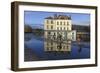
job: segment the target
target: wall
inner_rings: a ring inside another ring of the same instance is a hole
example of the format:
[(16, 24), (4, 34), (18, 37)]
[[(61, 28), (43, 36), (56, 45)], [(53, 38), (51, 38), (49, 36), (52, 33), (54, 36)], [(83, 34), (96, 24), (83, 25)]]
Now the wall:
[[(11, 9), (10, 3), (15, 0), (0, 0), (0, 73), (14, 73), (14, 72), (10, 70), (10, 62), (11, 56), (10, 58), (11, 50), (11, 37), (10, 39), (11, 35), (11, 16), (10, 7)], [(94, 67), (78, 68), (62, 69), (48, 70), (32, 71), (27, 71), (24, 73), (34, 73), (32, 72), (37, 73), (43, 73), (41, 72), (46, 73), (59, 73), (57, 72), (62, 73), (60, 72), (64, 73), (68, 72), (66, 73), (87, 73), (85, 72), (92, 73), (99, 73), (100, 71), (100, 63), (99, 61), (99, 65), (98, 67)], [(29, 1), (40, 2), (51, 3), (55, 3), (70, 4), (89, 5), (98, 5), (99, 9), (100, 9), (100, 0), (20, 0), (23, 1)], [(98, 46), (98, 52), (100, 52), (100, 46)], [(100, 38), (98, 39), (99, 41), (98, 43), (100, 43)], [(100, 37), (100, 34), (99, 32), (98, 37)], [(98, 25), (98, 27), (99, 29), (100, 25)], [(98, 60), (100, 61), (100, 57)], [(97, 11), (99, 11), (98, 14), (100, 11), (100, 10)], [(100, 16), (100, 14), (97, 15)], [(100, 19), (100, 17), (97, 18)], [(100, 31), (100, 29), (97, 30)], [(100, 55), (100, 53), (97, 54)], [(98, 24), (100, 23), (99, 21)], [(20, 72), (23, 73), (25, 72)]]

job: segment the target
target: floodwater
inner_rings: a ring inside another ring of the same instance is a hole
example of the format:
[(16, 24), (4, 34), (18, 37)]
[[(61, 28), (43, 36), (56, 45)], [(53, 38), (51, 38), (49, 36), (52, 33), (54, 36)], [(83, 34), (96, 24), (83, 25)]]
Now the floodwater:
[(43, 43), (47, 41), (44, 41), (43, 37), (38, 36), (34, 36), (33, 33), (25, 33), (24, 40), (24, 50), (25, 48), (24, 55), (24, 61), (34, 61), (49, 60), (62, 60), (67, 59), (65, 60), (70, 59), (85, 59), (90, 58), (90, 43), (88, 42), (79, 42), (82, 44), (78, 45), (80, 44), (77, 44), (77, 42), (73, 42), (70, 44), (69, 45), (71, 46), (71, 50), (70, 51), (54, 52), (56, 51), (50, 52), (43, 51), (47, 48), (43, 45), (45, 44)]

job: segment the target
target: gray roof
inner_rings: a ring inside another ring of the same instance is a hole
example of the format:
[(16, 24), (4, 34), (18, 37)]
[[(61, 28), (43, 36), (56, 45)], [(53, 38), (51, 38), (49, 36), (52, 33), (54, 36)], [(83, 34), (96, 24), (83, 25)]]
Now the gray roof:
[(71, 20), (71, 16), (61, 15), (59, 15), (55, 14), (54, 16), (50, 16), (45, 18), (46, 19), (64, 19)]

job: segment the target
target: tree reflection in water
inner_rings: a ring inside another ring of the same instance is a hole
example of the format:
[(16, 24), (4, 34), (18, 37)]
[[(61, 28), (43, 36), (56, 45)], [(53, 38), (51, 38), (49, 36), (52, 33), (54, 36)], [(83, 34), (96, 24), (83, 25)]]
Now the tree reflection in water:
[(24, 41), (26, 41), (26, 42), (31, 40), (33, 37), (32, 38), (33, 34), (29, 33), (25, 33), (24, 36)]

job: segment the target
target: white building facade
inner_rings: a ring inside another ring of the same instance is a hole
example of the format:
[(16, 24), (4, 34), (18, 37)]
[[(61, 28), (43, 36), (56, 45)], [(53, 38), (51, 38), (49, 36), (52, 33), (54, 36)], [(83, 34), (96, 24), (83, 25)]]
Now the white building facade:
[[(67, 43), (71, 43), (71, 39), (73, 39), (72, 32), (72, 23), (71, 16), (61, 15), (59, 15), (55, 14), (55, 15), (51, 17), (52, 16), (45, 18), (44, 23), (44, 29), (45, 33), (44, 31), (44, 37), (50, 41), (50, 40), (53, 42), (46, 42), (44, 43), (45, 49), (45, 51), (71, 51), (71, 46)], [(51, 45), (49, 44), (52, 43)], [(66, 43), (68, 44), (63, 44)]]

